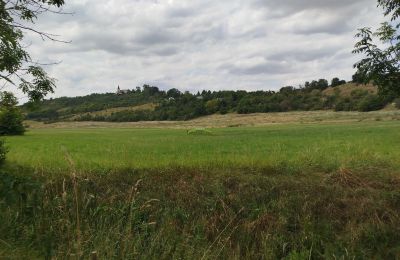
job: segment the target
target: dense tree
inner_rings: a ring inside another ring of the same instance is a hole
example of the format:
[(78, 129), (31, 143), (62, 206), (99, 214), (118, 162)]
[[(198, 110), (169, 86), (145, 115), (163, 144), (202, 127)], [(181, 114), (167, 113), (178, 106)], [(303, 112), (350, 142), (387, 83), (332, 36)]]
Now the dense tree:
[(58, 8), (64, 4), (64, 0), (6, 0), (8, 1), (0, 0), (0, 82), (14, 85), (27, 94), (30, 100), (36, 101), (41, 99), (50, 92), (53, 92), (55, 85), (53, 79), (48, 76), (41, 66), (33, 62), (29, 54), (26, 50), (26, 45), (22, 44), (23, 37), (28, 32), (32, 32), (38, 34), (43, 40), (47, 39), (57, 41), (56, 36), (47, 33), (41, 32), (29, 26), (35, 22), (40, 14), (47, 12), (60, 12)]
[(148, 85), (144, 85), (143, 88), (142, 93), (147, 96), (153, 96), (161, 93), (160, 92), (160, 91), (158, 87)]
[[(354, 65), (358, 69), (358, 73), (362, 75), (365, 83), (371, 81), (378, 86), (381, 93), (386, 95), (391, 94), (400, 95), (400, 31), (399, 33), (400, 24), (399, 20), (400, 14), (400, 0), (378, 0), (378, 6), (382, 7), (385, 15), (389, 17), (390, 21), (382, 23), (380, 28), (374, 32), (373, 32), (371, 28), (363, 28), (355, 35), (360, 39), (355, 45), (354, 53), (362, 54), (366, 57)], [(383, 44), (384, 48), (379, 47), (379, 45), (376, 40)]]
[(23, 120), (24, 118), (21, 111), (17, 106), (17, 100), (13, 94), (9, 92), (2, 92), (0, 95), (0, 135), (20, 135), (24, 133), (25, 129), (23, 125)]
[[(123, 95), (115, 95), (114, 93), (94, 94), (82, 97), (68, 98), (64, 97), (41, 102), (42, 107), (32, 113), (28, 111), (27, 118), (51, 122), (73, 118), (77, 120), (88, 121), (92, 120), (99, 121), (117, 121), (187, 120), (216, 113), (224, 114), (230, 112), (245, 113), (259, 113), (293, 111), (322, 110), (331, 109), (349, 111), (362, 111), (379, 109), (392, 101), (385, 98), (374, 99), (376, 95), (362, 89), (356, 89), (348, 97), (348, 93), (341, 95), (341, 88), (335, 87), (328, 91), (323, 91), (327, 88), (328, 80), (320, 79), (305, 84), (305, 88), (297, 88), (290, 86), (283, 87), (278, 92), (270, 91), (257, 91), (253, 92), (239, 91), (204, 91), (194, 94), (187, 92), (182, 93), (176, 89), (165, 91), (144, 84), (143, 91), (132, 90)], [(132, 107), (135, 106), (142, 110), (134, 111), (127, 109), (108, 115), (98, 115), (99, 113), (88, 114), (88, 113), (116, 107)], [(330, 87), (345, 82), (337, 78)]]
[(327, 80), (325, 79), (319, 79), (318, 82), (318, 89), (323, 90), (329, 87), (329, 84)]
[(288, 86), (281, 88), (279, 92), (279, 93), (283, 94), (288, 95), (292, 94), (295, 90), (295, 88), (291, 86)]
[(318, 80), (314, 80), (310, 83), (311, 82), (305, 82), (305, 90), (311, 91), (315, 89), (319, 90), (323, 90), (329, 87), (329, 84), (327, 80), (325, 79), (320, 79), (317, 81)]
[(366, 83), (366, 81), (363, 75), (358, 71), (352, 76), (352, 82), (357, 84), (361, 84)]
[(205, 103), (205, 108), (208, 114), (212, 114), (217, 112), (219, 109), (220, 101), (217, 99), (213, 99), (208, 101)]
[(346, 82), (345, 80), (340, 80), (340, 79), (336, 77), (332, 79), (331, 82), (331, 87), (334, 87), (339, 86), (347, 83)]
[(174, 88), (172, 88), (171, 90), (170, 88), (167, 92), (167, 95), (168, 97), (177, 98), (182, 94), (178, 89)]

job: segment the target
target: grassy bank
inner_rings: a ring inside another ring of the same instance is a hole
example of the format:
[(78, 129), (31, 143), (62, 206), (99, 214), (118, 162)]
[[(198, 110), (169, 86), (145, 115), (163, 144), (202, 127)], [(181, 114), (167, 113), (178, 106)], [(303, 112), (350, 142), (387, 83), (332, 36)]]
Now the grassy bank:
[(185, 130), (173, 129), (36, 129), (28, 132), (26, 136), (7, 138), (12, 149), (7, 162), (0, 172), (0, 258), (88, 258), (95, 255), (100, 259), (217, 259), (319, 259), (323, 258), (364, 259), (395, 259), (400, 257), (400, 174), (399, 170), (400, 122), (384, 122), (376, 121), (345, 124), (286, 125), (252, 128), (232, 128), (212, 129), (212, 135), (188, 135)]

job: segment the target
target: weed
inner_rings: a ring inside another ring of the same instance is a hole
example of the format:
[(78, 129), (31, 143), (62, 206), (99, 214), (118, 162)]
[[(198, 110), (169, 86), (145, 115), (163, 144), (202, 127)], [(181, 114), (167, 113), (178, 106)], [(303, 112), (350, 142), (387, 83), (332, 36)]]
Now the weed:
[(210, 135), (214, 134), (209, 130), (204, 128), (195, 128), (197, 129), (192, 129), (187, 131), (187, 134), (190, 135)]
[(6, 158), (6, 154), (8, 153), (8, 146), (7, 148), (6, 143), (4, 139), (0, 139), (0, 165), (3, 164)]

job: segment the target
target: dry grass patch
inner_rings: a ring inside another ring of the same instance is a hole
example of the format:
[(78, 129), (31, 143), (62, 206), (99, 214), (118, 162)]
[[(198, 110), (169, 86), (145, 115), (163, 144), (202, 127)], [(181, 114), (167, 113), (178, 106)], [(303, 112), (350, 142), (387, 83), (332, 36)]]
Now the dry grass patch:
[(367, 93), (373, 94), (377, 94), (378, 90), (377, 87), (371, 84), (365, 84), (367, 85), (351, 83), (348, 83), (334, 88), (328, 88), (323, 91), (323, 94), (328, 95), (334, 95), (335, 93), (335, 91), (340, 90), (339, 94), (343, 97), (350, 97), (352, 92), (356, 90), (365, 90), (369, 92)]
[(400, 120), (400, 110), (381, 110), (383, 111), (363, 112), (345, 112), (323, 111), (302, 111), (290, 112), (268, 113), (242, 114), (231, 113), (224, 115), (217, 114), (186, 121), (156, 121), (124, 122), (120, 123), (114, 122), (94, 122), (90, 121), (84, 122), (77, 122), (73, 121), (67, 122), (58, 122), (49, 124), (33, 121), (26, 121), (27, 125), (32, 128), (93, 128), (158, 128), (181, 129), (206, 128), (244, 127), (253, 126), (263, 126), (283, 124), (288, 124), (311, 123), (315, 124), (326, 123), (346, 123), (364, 121), (374, 121), (378, 118), (381, 121), (387, 121)]
[(74, 120), (82, 116), (89, 116), (87, 115), (94, 116), (109, 116), (113, 114), (114, 113), (126, 111), (126, 112), (135, 111), (152, 111), (156, 108), (157, 104), (151, 103), (147, 103), (149, 104), (145, 104), (136, 106), (124, 107), (120, 107), (110, 108), (98, 111), (85, 113), (75, 115), (67, 119), (70, 120)]

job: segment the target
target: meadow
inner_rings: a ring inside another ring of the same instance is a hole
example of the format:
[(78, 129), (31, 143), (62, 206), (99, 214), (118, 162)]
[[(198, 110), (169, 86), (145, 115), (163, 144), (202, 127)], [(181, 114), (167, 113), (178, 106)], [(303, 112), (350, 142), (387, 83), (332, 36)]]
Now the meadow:
[(115, 128), (91, 129), (33, 129), (24, 136), (10, 137), (7, 141), (12, 148), (9, 155), (9, 161), (18, 164), (57, 172), (68, 170), (69, 165), (65, 155), (70, 156), (80, 171), (95, 172), (99, 170), (144, 169), (174, 167), (219, 168), (256, 167), (274, 166), (283, 164), (294, 167), (317, 166), (328, 171), (340, 168), (384, 163), (398, 165), (400, 156), (400, 122), (376, 122), (341, 124), (279, 125), (264, 127), (244, 127), (211, 129), (211, 135), (189, 135), (185, 129), (119, 129)]
[(275, 124), (269, 126), (208, 128), (205, 135), (188, 134), (187, 129), (147, 128), (32, 128), (23, 136), (7, 137), (7, 142), (11, 149), (5, 166), (1, 169), (0, 186), (0, 215), (2, 222), (0, 229), (0, 257), (39, 258), (61, 258), (140, 259), (144, 258), (179, 259), (319, 259), (323, 258), (355, 259), (376, 258), (395, 259), (400, 257), (400, 159), (400, 120), (369, 121)]

